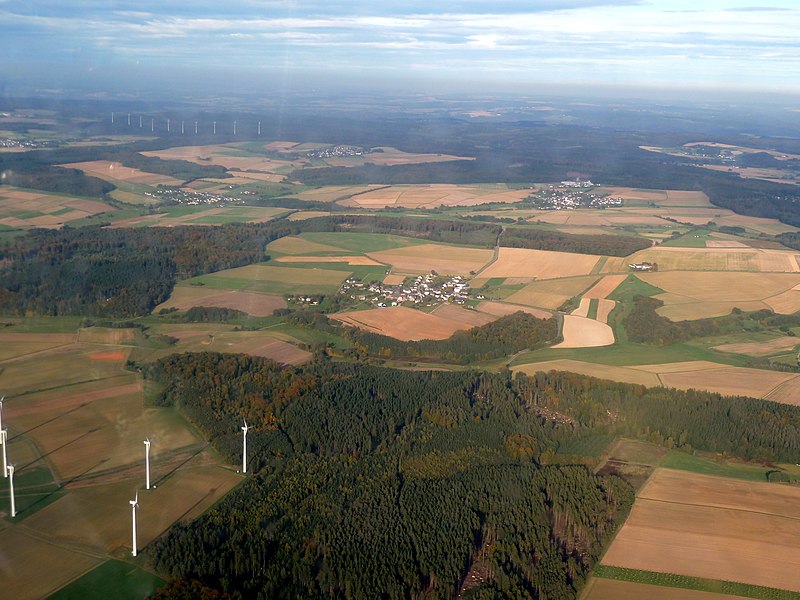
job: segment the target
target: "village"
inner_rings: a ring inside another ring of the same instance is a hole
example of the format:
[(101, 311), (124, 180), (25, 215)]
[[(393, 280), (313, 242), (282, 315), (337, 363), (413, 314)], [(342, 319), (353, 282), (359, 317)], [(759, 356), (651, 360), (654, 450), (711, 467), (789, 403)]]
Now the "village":
[(365, 149), (360, 147), (347, 145), (337, 145), (332, 147), (310, 151), (306, 153), (306, 156), (310, 158), (328, 158), (354, 156), (361, 156), (367, 153)]
[(595, 187), (591, 181), (584, 181), (574, 182), (564, 181), (557, 185), (551, 185), (539, 195), (531, 198), (534, 208), (542, 210), (572, 210), (582, 208), (601, 208), (620, 207), (624, 204), (622, 198), (616, 198), (605, 195), (584, 191), (587, 188)]
[[(206, 204), (222, 206), (245, 204), (245, 200), (202, 191), (183, 188), (161, 186), (153, 192), (145, 191), (144, 195), (151, 197), (159, 201), (160, 204), (170, 204), (197, 205)], [(242, 194), (253, 192), (243, 191)]]
[(349, 277), (340, 288), (339, 293), (349, 295), (352, 300), (363, 302), (369, 302), (380, 308), (405, 304), (413, 304), (419, 306), (434, 306), (447, 302), (464, 305), (469, 296), (469, 285), (462, 276), (442, 277), (433, 272), (426, 275), (420, 275), (409, 282), (409, 278), (401, 285), (389, 285), (379, 282), (366, 283)]

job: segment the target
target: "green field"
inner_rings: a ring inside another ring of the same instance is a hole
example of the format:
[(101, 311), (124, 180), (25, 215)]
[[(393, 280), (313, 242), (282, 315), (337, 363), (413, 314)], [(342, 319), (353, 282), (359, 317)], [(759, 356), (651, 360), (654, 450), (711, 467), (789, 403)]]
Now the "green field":
[[(45, 467), (31, 467), (25, 468), (18, 464), (14, 476), (15, 498), (15, 506), (17, 514), (13, 521), (17, 523), (63, 496), (65, 492), (61, 490), (60, 486), (54, 482), (50, 469)], [(8, 478), (0, 477), (0, 509), (10, 513), (10, 494)]]
[(283, 294), (296, 294), (335, 293), (343, 281), (352, 274), (352, 270), (342, 271), (325, 268), (309, 268), (281, 267), (262, 264), (256, 264), (200, 276), (184, 281), (180, 285), (205, 285), (213, 288)]
[(52, 600), (105, 600), (109, 599), (120, 600), (139, 600), (150, 595), (165, 584), (164, 580), (131, 564), (115, 560), (109, 560), (89, 572), (49, 597)]
[(558, 448), (558, 454), (567, 455), (597, 457), (605, 450), (614, 439), (614, 436), (608, 435), (592, 435), (575, 440)]
[(706, 248), (706, 242), (713, 232), (707, 229), (692, 229), (681, 235), (666, 239), (661, 245), (667, 247), (703, 248)]
[(663, 573), (603, 565), (596, 565), (593, 575), (597, 577), (675, 588), (703, 591), (728, 595), (765, 600), (800, 600), (800, 593), (760, 586), (724, 581), (692, 577), (667, 573)]
[(767, 474), (771, 469), (762, 466), (743, 464), (738, 464), (729, 462), (721, 463), (702, 456), (688, 454), (683, 452), (673, 450), (666, 455), (659, 466), (663, 467), (709, 475), (754, 481), (767, 481)]

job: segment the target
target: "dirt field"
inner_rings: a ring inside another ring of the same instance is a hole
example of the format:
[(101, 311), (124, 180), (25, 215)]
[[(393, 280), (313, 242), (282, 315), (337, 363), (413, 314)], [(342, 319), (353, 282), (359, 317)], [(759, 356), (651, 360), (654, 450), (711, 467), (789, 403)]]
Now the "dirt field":
[(622, 274), (618, 275), (609, 275), (604, 277), (583, 295), (583, 298), (596, 299), (604, 299), (616, 289), (627, 277), (627, 275)]
[(498, 260), (481, 273), (481, 277), (534, 277), (538, 279), (546, 279), (566, 277), (589, 274), (597, 263), (600, 257), (595, 255), (590, 255), (515, 248), (500, 247)]
[(569, 314), (574, 316), (583, 317), (587, 317), (590, 308), (591, 302), (589, 298), (583, 297), (582, 296), (579, 306)]
[(430, 184), (428, 185), (396, 185), (359, 194), (339, 202), (340, 205), (364, 208), (404, 207), (409, 208), (434, 208), (442, 206), (470, 206), (498, 202), (511, 203), (518, 202), (530, 195), (530, 190), (511, 190), (501, 184), (494, 186), (462, 186), (450, 184)]
[(141, 152), (146, 156), (153, 156), (167, 160), (184, 160), (203, 165), (218, 165), (230, 170), (280, 174), (302, 164), (305, 161), (287, 161), (271, 159), (261, 156), (249, 156), (245, 153), (237, 150), (236, 146), (222, 145), (214, 145), (210, 146), (185, 146), (150, 152)]
[(304, 363), (311, 359), (312, 353), (301, 349), (294, 345), (281, 340), (273, 340), (251, 349), (246, 353), (256, 356), (267, 358), (283, 364), (295, 365), (299, 365)]
[(385, 308), (334, 314), (330, 317), (349, 325), (405, 341), (428, 339), (440, 340), (449, 338), (455, 331), (471, 329), (473, 326), (463, 322), (418, 311), (410, 308), (397, 306)]
[(356, 194), (360, 194), (376, 188), (382, 188), (382, 185), (362, 185), (358, 186), (325, 186), (300, 192), (291, 196), (303, 200), (311, 201), (330, 202), (341, 200), (345, 200)]
[(399, 273), (416, 274), (429, 273), (433, 270), (442, 275), (449, 274), (467, 275), (471, 271), (479, 271), (492, 257), (492, 250), (433, 244), (422, 244), (369, 253), (369, 257), (381, 263), (392, 265), (392, 271)]
[(734, 240), (712, 240), (708, 239), (710, 240), (706, 240), (706, 248), (747, 248), (748, 246), (741, 242)]
[(702, 191), (682, 190), (656, 190), (622, 187), (610, 187), (601, 189), (613, 197), (618, 197), (624, 200), (638, 200), (648, 202), (652, 202), (662, 207), (671, 206), (692, 206), (707, 207), (711, 206), (708, 197)]
[(613, 330), (607, 325), (598, 321), (579, 316), (569, 315), (564, 315), (563, 335), (564, 341), (552, 347), (555, 348), (581, 348), (607, 346), (614, 343), (614, 337)]
[(184, 311), (196, 306), (217, 307), (229, 308), (243, 311), (252, 316), (270, 316), (275, 309), (286, 308), (287, 304), (282, 296), (242, 291), (233, 291), (221, 292), (217, 289), (200, 286), (177, 286), (168, 300), (155, 308), (153, 312), (157, 313), (163, 308), (177, 308)]
[(566, 359), (559, 359), (516, 366), (511, 370), (531, 374), (541, 371), (548, 371), (552, 370), (572, 372), (599, 378), (628, 383), (644, 385), (652, 388), (661, 385), (657, 375), (627, 367), (619, 367)]
[(678, 372), (660, 372), (659, 376), (663, 384), (667, 387), (674, 387), (680, 389), (703, 389), (726, 395), (743, 395), (759, 398), (763, 398), (784, 382), (796, 380), (799, 376), (794, 373), (788, 373), (720, 365), (716, 368)]
[(76, 334), (35, 334), (13, 333), (0, 333), (0, 361), (5, 361), (12, 358), (20, 357), (73, 343), (76, 339)]
[[(26, 526), (38, 532), (46, 532), (48, 536), (61, 543), (84, 545), (101, 552), (109, 552), (121, 547), (130, 549), (131, 539), (130, 508), (128, 501), (132, 499), (138, 484), (128, 481), (117, 483), (79, 487), (71, 486), (67, 495), (25, 520)], [(209, 507), (242, 479), (231, 469), (209, 465), (184, 468), (170, 474), (158, 474), (154, 476), (155, 489), (139, 491), (139, 510), (137, 516), (139, 548), (144, 548), (176, 520), (198, 514)]]
[(155, 187), (159, 185), (180, 186), (184, 181), (169, 176), (146, 172), (141, 170), (124, 166), (120, 163), (103, 160), (57, 165), (65, 168), (81, 170), (88, 175), (111, 181), (120, 181), (143, 184)]
[(389, 274), (383, 279), (383, 283), (387, 285), (401, 285), (405, 280), (407, 276), (401, 275)]
[(127, 329), (119, 328), (89, 327), (79, 329), (77, 336), (79, 342), (90, 343), (118, 345), (133, 341), (136, 337), (137, 330), (130, 328)]
[(597, 316), (597, 320), (603, 323), (607, 323), (610, 314), (616, 306), (616, 302), (612, 300), (604, 299), (600, 299), (598, 302)]
[(800, 553), (795, 551), (800, 543), (800, 489), (795, 487), (706, 476), (683, 471), (657, 469), (640, 492), (629, 517), (602, 560), (607, 565), (753, 584), (800, 592)]
[(2, 531), (0, 538), (0, 586), (4, 596), (18, 600), (36, 600), (47, 597), (52, 593), (89, 570), (99, 565), (104, 560), (95, 557), (61, 548), (26, 534), (22, 531), (10, 528)]
[(490, 315), (484, 312), (480, 312), (476, 310), (468, 310), (452, 304), (443, 304), (435, 309), (431, 314), (450, 320), (462, 323), (470, 328), (482, 326), (495, 321), (496, 317)]
[(584, 292), (596, 283), (599, 277), (595, 276), (584, 276), (540, 281), (534, 281), (506, 298), (508, 302), (552, 309), (556, 309), (567, 300)]
[(800, 342), (797, 337), (792, 337), (786, 336), (763, 342), (734, 343), (717, 345), (712, 349), (721, 351), (760, 357), (767, 356), (781, 352), (786, 352), (794, 349)]
[(800, 272), (800, 267), (795, 257), (795, 252), (775, 250), (731, 248), (708, 248), (702, 249), (686, 248), (658, 247), (637, 252), (620, 263), (619, 260), (610, 260), (605, 264), (604, 272), (627, 270), (627, 263), (642, 262), (657, 263), (659, 272), (668, 271), (744, 271), (790, 273)]
[(499, 317), (508, 315), (520, 311), (530, 314), (541, 319), (546, 319), (551, 317), (553, 314), (547, 311), (534, 308), (527, 306), (513, 304), (502, 302), (485, 301), (477, 304), (477, 310)]
[(331, 212), (319, 211), (314, 211), (310, 210), (308, 211), (298, 211), (291, 214), (287, 217), (287, 220), (292, 221), (297, 221), (304, 220), (312, 218), (330, 216)]
[(744, 600), (744, 597), (694, 590), (656, 586), (652, 585), (593, 577), (589, 581), (580, 596), (581, 600), (711, 600)]
[(350, 265), (375, 265), (380, 266), (383, 264), (365, 256), (286, 256), (276, 258), (274, 262), (289, 263), (346, 263)]
[(800, 281), (800, 275), (794, 274), (759, 273), (739, 273), (661, 272), (636, 275), (642, 280), (668, 292), (655, 296), (666, 304), (656, 312), (673, 320), (682, 320), (727, 315), (735, 306), (744, 310), (755, 310), (772, 307), (769, 302), (775, 303), (775, 308), (786, 314), (800, 310), (800, 291), (792, 290)]

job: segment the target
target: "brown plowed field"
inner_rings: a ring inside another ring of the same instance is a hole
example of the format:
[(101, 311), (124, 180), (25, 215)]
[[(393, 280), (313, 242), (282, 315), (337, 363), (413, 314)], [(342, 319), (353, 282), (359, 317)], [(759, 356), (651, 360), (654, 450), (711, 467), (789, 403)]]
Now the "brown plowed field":
[(392, 265), (394, 271), (411, 274), (428, 273), (433, 270), (440, 274), (456, 274), (465, 275), (472, 271), (478, 271), (491, 259), (493, 254), (491, 250), (432, 244), (422, 244), (369, 253), (368, 256), (382, 263)]
[(286, 256), (274, 259), (275, 262), (294, 263), (312, 263), (316, 262), (323, 263), (346, 263), (350, 265), (380, 265), (382, 264), (366, 256)]
[(800, 489), (788, 486), (715, 477), (665, 469), (657, 469), (639, 493), (630, 516), (602, 560), (603, 564), (623, 567), (759, 585), (800, 592), (800, 502)]
[(606, 346), (612, 345), (615, 341), (613, 331), (607, 324), (594, 320), (578, 316), (569, 315), (565, 315), (562, 333), (564, 341), (552, 347), (555, 348), (582, 348)]
[(243, 171), (253, 171), (265, 173), (278, 173), (282, 170), (286, 170), (300, 165), (301, 161), (294, 162), (266, 158), (257, 156), (236, 156), (236, 147), (221, 145), (213, 145), (211, 146), (185, 146), (156, 151), (141, 152), (146, 156), (153, 156), (166, 160), (184, 160), (203, 165), (218, 165), (227, 169)]
[(545, 279), (558, 278), (582, 275), (588, 275), (601, 257), (592, 255), (526, 249), (500, 247), (498, 260), (481, 273), (481, 277), (534, 277), (538, 279)]
[(741, 242), (733, 240), (706, 240), (706, 248), (745, 248), (749, 246)]
[(570, 314), (574, 316), (587, 317), (590, 307), (591, 302), (590, 298), (584, 297), (581, 298), (579, 306), (574, 310)]
[(180, 310), (187, 310), (195, 306), (218, 307), (240, 310), (252, 316), (270, 316), (275, 309), (286, 308), (287, 304), (282, 296), (252, 292), (236, 291), (235, 290), (222, 292), (216, 289), (199, 286), (179, 286), (174, 288), (172, 295), (168, 300), (154, 309), (155, 313), (164, 308), (176, 308)]
[(615, 307), (617, 303), (613, 300), (603, 299), (598, 300), (597, 320), (603, 323), (608, 323), (608, 317)]
[(638, 252), (627, 258), (622, 263), (623, 269), (616, 268), (616, 270), (627, 270), (627, 264), (637, 262), (649, 262), (658, 264), (659, 272), (668, 271), (719, 271), (726, 272), (735, 271), (795, 273), (800, 271), (793, 251), (786, 251), (763, 249), (721, 248), (707, 248), (703, 249), (668, 247), (656, 247)]
[(530, 195), (530, 190), (509, 190), (505, 185), (489, 186), (462, 186), (450, 184), (431, 184), (429, 185), (396, 185), (356, 195), (339, 203), (345, 206), (368, 208), (382, 208), (386, 206), (414, 208), (433, 208), (441, 206), (473, 206), (487, 203), (500, 202), (512, 203), (520, 201)]
[(456, 331), (469, 329), (473, 327), (465, 323), (426, 313), (405, 307), (398, 306), (385, 308), (334, 314), (329, 316), (349, 325), (405, 341), (428, 339), (440, 340), (450, 338)]
[(744, 597), (731, 595), (678, 588), (657, 586), (626, 581), (615, 580), (593, 577), (587, 584), (580, 596), (581, 600), (745, 600)]
[(680, 389), (698, 389), (711, 391), (726, 395), (741, 395), (762, 398), (768, 394), (774, 389), (785, 382), (797, 379), (798, 375), (794, 373), (785, 373), (740, 367), (729, 367), (720, 365), (721, 368), (684, 372), (660, 373), (661, 380), (666, 387), (674, 387)]
[(387, 285), (398, 285), (402, 284), (405, 280), (406, 276), (402, 275), (390, 274), (384, 278), (383, 283)]
[(281, 340), (273, 340), (250, 350), (246, 353), (256, 356), (267, 358), (283, 364), (298, 365), (305, 363), (312, 357), (312, 353), (301, 349), (294, 345)]
[(608, 275), (603, 278), (582, 296), (585, 298), (594, 299), (604, 299), (616, 289), (627, 277), (627, 275), (619, 274), (621, 275)]
[(314, 242), (300, 237), (288, 236), (274, 241), (267, 245), (266, 249), (267, 253), (272, 252), (291, 255), (332, 254), (344, 254), (347, 252), (341, 248), (335, 246)]
[(485, 301), (477, 305), (477, 310), (500, 317), (515, 313), (521, 311), (532, 315), (541, 319), (549, 319), (553, 314), (547, 311), (527, 306), (513, 304), (501, 302)]
[(443, 304), (435, 309), (431, 314), (443, 318), (462, 323), (470, 327), (479, 327), (495, 321), (497, 318), (486, 313), (475, 310), (470, 310), (462, 308), (452, 304)]

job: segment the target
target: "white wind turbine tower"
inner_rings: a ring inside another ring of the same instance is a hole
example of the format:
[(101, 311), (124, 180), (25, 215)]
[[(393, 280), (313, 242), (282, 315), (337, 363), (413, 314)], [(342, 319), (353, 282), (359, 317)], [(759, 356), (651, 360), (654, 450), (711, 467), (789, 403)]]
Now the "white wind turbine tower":
[(14, 469), (14, 465), (7, 465), (9, 476), (10, 491), (11, 511), (11, 516), (12, 518), (16, 516), (15, 498), (14, 489), (13, 477), (15, 468)]
[(127, 116), (127, 124), (130, 128), (131, 121), (130, 120), (130, 113), (128, 113)]
[(213, 121), (213, 133), (216, 134), (216, 121)]
[(154, 118), (151, 118), (151, 132), (155, 131), (154, 130)]
[(3, 452), (3, 474), (6, 479), (8, 476), (7, 449), (7, 430), (3, 428), (0, 432), (0, 439), (2, 440)]
[(237, 123), (235, 119), (233, 122), (233, 134), (235, 137), (236, 133), (236, 125)]
[(0, 429), (2, 429), (2, 413), (3, 403), (5, 396), (2, 396), (0, 399)]
[(170, 130), (170, 120), (171, 119), (167, 118), (167, 131), (169, 134)]
[(142, 117), (140, 114), (139, 121), (139, 127), (141, 130), (142, 126)]
[(111, 112), (111, 124), (114, 124), (114, 112)]
[(198, 132), (198, 123), (199, 122), (195, 121), (194, 126), (194, 130), (195, 136)]
[(184, 134), (184, 121), (181, 121), (181, 134)]
[(132, 509), (132, 556), (137, 556), (137, 538), (136, 515), (136, 510), (138, 506), (138, 490), (136, 493), (135, 499), (129, 501)]
[(146, 489), (149, 490), (150, 488), (150, 468), (149, 461), (150, 447), (151, 443), (148, 437), (143, 442), (145, 446), (146, 468)]
[(246, 439), (247, 433), (249, 428), (246, 422), (246, 419), (244, 419), (244, 426), (241, 428), (243, 432), (243, 473), (247, 473), (247, 448)]
[(258, 121), (258, 134), (260, 137), (261, 133), (261, 121)]

